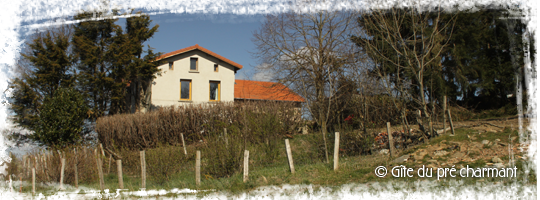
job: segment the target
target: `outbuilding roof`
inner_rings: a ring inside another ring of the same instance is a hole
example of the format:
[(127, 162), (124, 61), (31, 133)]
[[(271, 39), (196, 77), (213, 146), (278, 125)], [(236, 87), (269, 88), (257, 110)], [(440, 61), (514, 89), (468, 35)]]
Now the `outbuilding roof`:
[(304, 98), (303, 98), (281, 83), (260, 81), (240, 80), (235, 80), (234, 93), (234, 99), (255, 100), (263, 100), (284, 101), (301, 102), (305, 102)]

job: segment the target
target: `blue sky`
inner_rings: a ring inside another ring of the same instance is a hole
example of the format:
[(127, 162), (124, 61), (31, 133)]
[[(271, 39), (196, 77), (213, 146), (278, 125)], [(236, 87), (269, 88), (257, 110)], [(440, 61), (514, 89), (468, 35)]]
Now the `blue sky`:
[[(258, 0), (239, 0), (217, 1), (213, 0), (185, 1), (136, 1), (118, 0), (111, 1), (123, 6), (125, 12), (128, 7), (135, 7), (135, 11), (142, 11), (148, 14), (155, 24), (159, 24), (159, 31), (146, 44), (150, 45), (155, 51), (166, 53), (197, 44), (244, 66), (236, 76), (240, 79), (251, 78), (254, 72), (254, 66), (258, 65), (257, 60), (253, 58), (249, 52), (254, 50), (254, 46), (251, 40), (253, 31), (257, 30), (263, 22), (265, 13), (282, 8), (286, 0), (274, 0), (270, 1)], [(21, 52), (21, 48), (24, 46), (23, 37), (27, 36), (35, 25), (50, 16), (54, 16), (66, 11), (71, 14), (75, 13), (76, 9), (86, 9), (87, 4), (95, 8), (97, 0), (80, 1), (58, 0), (49, 0), (45, 1), (3, 1), (0, 10), (0, 66), (0, 74), (10, 73), (6, 66), (8, 62)], [(0, 88), (5, 88), (4, 82), (0, 80)]]

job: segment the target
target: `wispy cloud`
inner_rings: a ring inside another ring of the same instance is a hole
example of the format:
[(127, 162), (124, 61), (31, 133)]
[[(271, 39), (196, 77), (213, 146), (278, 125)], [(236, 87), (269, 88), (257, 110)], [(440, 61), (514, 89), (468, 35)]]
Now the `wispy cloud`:
[(275, 76), (275, 72), (271, 70), (271, 66), (269, 64), (263, 63), (263, 64), (256, 66), (256, 71), (252, 77), (253, 77), (253, 80), (260, 81), (271, 81), (273, 80)]

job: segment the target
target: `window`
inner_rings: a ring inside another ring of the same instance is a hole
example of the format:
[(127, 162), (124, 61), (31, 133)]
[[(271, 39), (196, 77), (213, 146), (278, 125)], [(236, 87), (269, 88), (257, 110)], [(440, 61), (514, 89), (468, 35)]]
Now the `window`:
[(210, 101), (219, 101), (220, 99), (220, 82), (218, 81), (210, 81)]
[(197, 71), (198, 69), (198, 58), (190, 58), (190, 71)]
[(173, 62), (169, 62), (169, 70), (173, 70), (174, 68)]
[(181, 83), (180, 100), (191, 100), (191, 80), (182, 80), (180, 81)]
[(218, 72), (218, 64), (214, 64), (214, 72)]

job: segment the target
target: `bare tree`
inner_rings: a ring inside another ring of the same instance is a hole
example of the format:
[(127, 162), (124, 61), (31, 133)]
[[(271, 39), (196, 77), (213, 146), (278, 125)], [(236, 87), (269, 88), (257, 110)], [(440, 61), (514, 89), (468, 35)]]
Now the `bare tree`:
[(273, 72), (276, 80), (287, 85), (306, 99), (308, 105), (306, 107), (314, 119), (321, 128), (325, 145), (325, 151), (326, 161), (329, 162), (326, 138), (332, 100), (340, 89), (339, 79), (351, 74), (355, 60), (353, 52), (354, 44), (350, 42), (351, 26), (355, 17), (354, 13), (333, 11), (319, 11), (310, 13), (301, 13), (289, 12), (280, 14), (276, 16), (268, 15), (260, 30), (254, 32), (253, 39), (257, 50), (252, 54), (262, 62), (260, 70), (267, 70)]
[[(427, 70), (441, 71), (441, 52), (448, 44), (455, 18), (448, 21), (441, 20), (441, 15), (443, 11), (440, 7), (433, 11), (422, 11), (416, 1), (412, 0), (410, 8), (391, 8), (387, 10), (377, 9), (369, 10), (357, 20), (362, 31), (352, 38), (369, 56), (377, 64), (373, 71), (385, 84), (388, 94), (406, 101), (412, 101), (418, 107), (414, 108), (421, 113), (416, 118), (421, 130), (430, 137), (434, 131), (425, 127), (425, 123), (430, 124), (432, 120), (427, 106), (428, 102), (427, 77)], [(395, 106), (401, 111), (403, 119), (405, 119), (405, 104), (395, 101)], [(376, 0), (371, 4), (381, 3)]]

